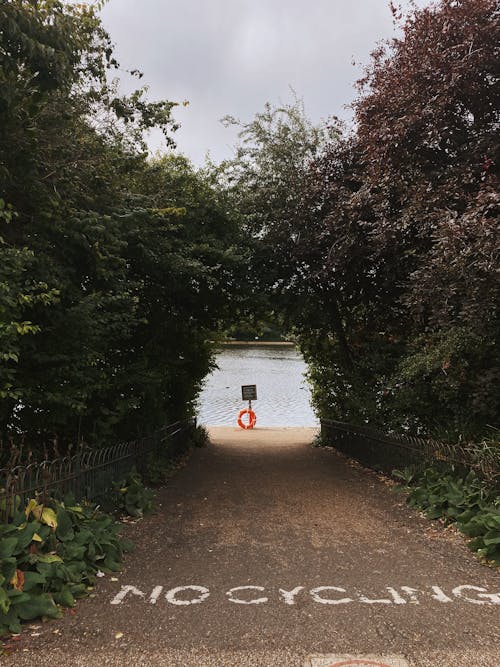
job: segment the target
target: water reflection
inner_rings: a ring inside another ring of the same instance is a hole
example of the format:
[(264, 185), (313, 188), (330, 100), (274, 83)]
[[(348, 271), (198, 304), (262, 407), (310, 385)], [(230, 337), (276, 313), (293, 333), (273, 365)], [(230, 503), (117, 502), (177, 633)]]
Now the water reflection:
[(241, 384), (257, 384), (258, 399), (253, 405), (257, 418), (257, 426), (264, 427), (287, 426), (317, 426), (318, 422), (310, 405), (310, 391), (305, 379), (306, 365), (301, 355), (293, 347), (261, 346), (233, 346), (224, 348), (217, 357), (218, 368), (207, 379), (199, 400), (198, 421), (206, 425), (236, 425), (236, 420), (239, 410), (247, 405), (241, 401)]

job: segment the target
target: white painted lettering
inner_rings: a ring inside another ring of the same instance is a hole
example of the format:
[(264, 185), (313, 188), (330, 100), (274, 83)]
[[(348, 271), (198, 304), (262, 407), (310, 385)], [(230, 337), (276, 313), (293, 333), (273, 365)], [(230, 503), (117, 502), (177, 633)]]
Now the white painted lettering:
[[(298, 586), (289, 589), (277, 588), (278, 595), (267, 593), (265, 587), (254, 585), (236, 586), (225, 593), (230, 603), (245, 605), (258, 605), (277, 601), (288, 606), (293, 606), (310, 594), (313, 602), (328, 605), (338, 605), (359, 602), (363, 604), (403, 605), (410, 604), (420, 604), (431, 599), (441, 603), (457, 602), (458, 600), (477, 605), (500, 605), (500, 592), (490, 594), (486, 588), (473, 585), (460, 585), (455, 587), (449, 595), (440, 586), (430, 584), (421, 590), (405, 586), (385, 586), (388, 598), (372, 598), (356, 590), (354, 597), (349, 597), (345, 588), (334, 586), (321, 586), (310, 589), (308, 593), (304, 586)], [(166, 591), (166, 587), (159, 585), (153, 587), (150, 596), (133, 585), (123, 585), (120, 590), (110, 602), (113, 606), (139, 598), (152, 605), (156, 605), (164, 595), (167, 602), (179, 606), (186, 606), (203, 603), (211, 594), (209, 589), (203, 586), (195, 585), (179, 586)], [(300, 598), (303, 591), (304, 595)]]
[(453, 601), (453, 599), (446, 595), (440, 587), (432, 585), (433, 594), (430, 596), (434, 599), (442, 603), (454, 602)]
[(234, 594), (243, 591), (250, 590), (262, 592), (265, 591), (265, 588), (260, 586), (241, 586), (230, 589), (226, 594), (229, 598), (229, 601), (236, 604), (241, 604), (245, 605), (254, 604), (262, 604), (268, 602), (268, 597), (255, 598), (250, 600), (243, 600), (240, 598), (234, 596)]
[(285, 604), (290, 605), (295, 605), (295, 598), (297, 594), (304, 590), (304, 586), (298, 586), (293, 589), (294, 590), (288, 591), (280, 588), (279, 591), (280, 595), (283, 597)]
[(389, 593), (393, 599), (394, 604), (400, 605), (407, 604), (407, 602), (395, 589), (391, 587), (387, 587), (387, 589)]
[(367, 604), (393, 604), (392, 600), (386, 599), (371, 599), (364, 595), (360, 595), (359, 598), (360, 602)]
[[(453, 589), (452, 593), (457, 597), (461, 597), (471, 603), (480, 605), (495, 604), (493, 605), (500, 604), (500, 594), (487, 594), (487, 589), (480, 587), (469, 585), (462, 585)], [(465, 590), (475, 591), (479, 592), (476, 598), (471, 598), (464, 594)], [(478, 598), (487, 598), (479, 600)]]
[(418, 590), (416, 589), (405, 586), (402, 586), (401, 589), (408, 595), (410, 599), (410, 603), (415, 604), (419, 604), (419, 601), (417, 597)]
[(163, 586), (155, 586), (150, 596), (149, 601), (152, 604), (156, 604), (157, 601), (160, 595), (163, 590)]
[(330, 598), (322, 597), (320, 594), (327, 591), (333, 591), (342, 593), (346, 593), (346, 590), (342, 588), (331, 586), (324, 586), (311, 589), (310, 593), (314, 601), (321, 604), (327, 604), (331, 605), (344, 604), (354, 601), (350, 598)]
[(121, 604), (126, 596), (130, 593), (140, 597), (144, 597), (145, 595), (144, 593), (135, 587), (130, 585), (125, 585), (127, 586), (122, 586), (120, 591), (114, 598), (111, 602), (111, 604), (116, 605)]
[[(190, 585), (186, 586), (182, 586), (176, 587), (168, 591), (165, 596), (168, 602), (174, 605), (180, 606), (184, 606), (203, 603), (209, 596), (211, 592), (206, 587), (194, 585)], [(188, 591), (194, 591), (200, 594), (198, 596), (188, 600), (178, 599), (176, 595)]]

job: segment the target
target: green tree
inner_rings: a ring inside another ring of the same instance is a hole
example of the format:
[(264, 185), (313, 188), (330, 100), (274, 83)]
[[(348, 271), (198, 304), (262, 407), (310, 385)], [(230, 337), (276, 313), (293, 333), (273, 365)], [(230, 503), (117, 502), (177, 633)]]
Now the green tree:
[(339, 136), (336, 125), (316, 135), (302, 117), (269, 108), (245, 127), (233, 170), (227, 174), (227, 188), (232, 189), (244, 223), (252, 235), (252, 254), (270, 298), (283, 307), (308, 360), (316, 406), (321, 416), (420, 433), (444, 434), (449, 438), (482, 437), (499, 416), (497, 384), (500, 371), (497, 344), (499, 326), (498, 237), (498, 38), (497, 3), (492, 0), (443, 0), (421, 10), (414, 7), (402, 22), (401, 37), (375, 51), (355, 103), (356, 128)]
[(239, 141), (234, 158), (220, 165), (217, 175), (220, 185), (226, 189), (230, 214), (239, 221), (246, 250), (248, 276), (246, 298), (240, 302), (235, 318), (255, 324), (260, 320), (277, 323), (286, 331), (295, 324), (297, 319), (309, 303), (309, 288), (307, 281), (311, 272), (310, 257), (297, 253), (297, 247), (305, 247), (303, 241), (314, 227), (315, 221), (301, 217), (304, 199), (307, 195), (311, 166), (324, 149), (338, 138), (341, 126), (334, 118), (315, 126), (306, 116), (303, 102), (294, 94), (292, 102), (275, 107), (268, 103), (250, 122), (244, 123), (227, 116), (223, 122), (240, 128)]
[(146, 434), (166, 422), (192, 414), (194, 398), (212, 359), (211, 332), (223, 324), (235, 285), (234, 268), (238, 261), (236, 232), (208, 178), (180, 158), (148, 159), (143, 133), (154, 126), (165, 132), (168, 145), (173, 145), (172, 101), (148, 102), (143, 89), (122, 97), (117, 82), (109, 83), (111, 71), (117, 68), (110, 39), (92, 7), (49, 1), (15, 0), (0, 6), (0, 80), (4, 83), (0, 95), (0, 192), (5, 203), (1, 210), (0, 329), (5, 352), (0, 360), (1, 385), (0, 432), (20, 436), (31, 446), (62, 451), (79, 440), (95, 445)]
[[(32, 305), (36, 303), (48, 304), (56, 298), (56, 294), (48, 290), (46, 284), (36, 282), (31, 279), (29, 273), (33, 258), (33, 254), (26, 248), (18, 248), (9, 246), (0, 234), (0, 399), (2, 408), (13, 405), (19, 397), (15, 390), (16, 378), (16, 372), (23, 336), (36, 334), (39, 328), (31, 322), (21, 318), (27, 305)], [(0, 198), (0, 230), (4, 231), (2, 225), (11, 224), (15, 214)]]
[(361, 93), (356, 104), (357, 133), (327, 150), (317, 165), (318, 177), (310, 199), (304, 201), (304, 215), (321, 207), (321, 233), (315, 247), (330, 248), (320, 261), (319, 282), (336, 287), (352, 370), (342, 363), (342, 343), (333, 324), (337, 313), (324, 308), (331, 324), (315, 333), (305, 330), (305, 348), (308, 353), (323, 415), (449, 437), (481, 437), (499, 416), (498, 396), (494, 389), (500, 376), (497, 346), (499, 287), (496, 271), (498, 264), (498, 139), (497, 135), (498, 79), (494, 69), (498, 53), (497, 3), (487, 0), (442, 1), (430, 7), (412, 11), (403, 21), (402, 37), (376, 51), (361, 85)]

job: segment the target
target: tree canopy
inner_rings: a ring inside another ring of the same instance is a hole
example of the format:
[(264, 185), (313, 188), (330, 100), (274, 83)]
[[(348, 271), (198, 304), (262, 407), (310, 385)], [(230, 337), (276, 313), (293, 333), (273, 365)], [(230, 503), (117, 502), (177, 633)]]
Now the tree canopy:
[(453, 438), (489, 433), (499, 414), (498, 393), (499, 368), (498, 193), (498, 5), (492, 0), (442, 0), (430, 6), (395, 18), (401, 25), (401, 36), (376, 50), (361, 82), (354, 106), (356, 125), (351, 133), (330, 122), (320, 129), (309, 126), (298, 103), (291, 109), (267, 109), (245, 127), (232, 186), (249, 217), (256, 241), (254, 265), (273, 267), (265, 271), (272, 299), (285, 311), (309, 363), (316, 406), (321, 416)]
[(149, 432), (169, 421), (191, 415), (201, 381), (213, 363), (211, 340), (226, 320), (238, 262), (237, 228), (227, 216), (218, 195), (207, 178), (182, 157), (147, 158), (145, 132), (152, 127), (161, 127), (171, 147), (176, 126), (172, 113), (174, 102), (148, 102), (144, 88), (124, 97), (112, 76), (117, 67), (110, 39), (92, 7), (45, 0), (16, 0), (0, 4), (0, 430), (4, 439), (21, 438), (32, 448), (56, 447), (60, 451), (81, 441), (94, 445)]

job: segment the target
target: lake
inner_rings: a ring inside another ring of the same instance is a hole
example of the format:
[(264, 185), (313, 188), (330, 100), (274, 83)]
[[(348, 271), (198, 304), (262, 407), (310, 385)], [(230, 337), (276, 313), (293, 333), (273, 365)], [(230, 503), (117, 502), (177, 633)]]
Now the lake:
[(305, 427), (318, 426), (319, 422), (315, 416), (310, 403), (311, 395), (305, 376), (307, 368), (303, 358), (293, 346), (268, 346), (261, 344), (243, 346), (233, 345), (225, 347), (218, 354), (216, 360), (218, 368), (206, 379), (204, 387), (199, 399), (198, 422), (205, 425), (216, 426), (235, 426), (239, 411), (249, 405), (241, 400), (241, 385), (256, 384), (258, 400), (251, 404), (257, 416), (257, 427), (271, 427), (282, 426)]

